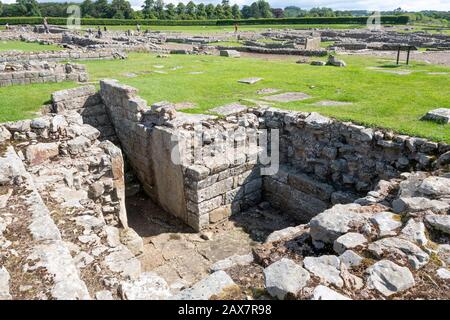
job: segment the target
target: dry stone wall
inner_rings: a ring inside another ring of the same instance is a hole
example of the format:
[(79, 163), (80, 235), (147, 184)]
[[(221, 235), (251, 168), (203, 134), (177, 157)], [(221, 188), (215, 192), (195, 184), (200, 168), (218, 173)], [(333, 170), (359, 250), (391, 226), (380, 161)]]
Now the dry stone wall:
[(217, 48), (220, 50), (234, 50), (244, 52), (248, 52), (266, 54), (276, 54), (289, 55), (312, 56), (318, 56), (320, 57), (328, 55), (326, 50), (310, 50), (302, 49), (280, 48), (270, 48), (251, 46), (244, 46), (228, 47), (218, 46)]
[[(450, 149), (448, 145), (338, 121), (313, 113), (285, 111), (272, 108), (252, 109), (236, 104), (212, 109), (222, 117), (207, 115), (190, 115), (179, 112), (169, 103), (158, 103), (149, 107), (146, 102), (137, 95), (137, 89), (120, 84), (114, 80), (101, 81), (100, 96), (125, 154), (147, 193), (167, 211), (173, 214), (198, 231), (264, 200), (268, 201), (274, 206), (293, 214), (300, 221), (306, 221), (335, 204), (350, 203), (372, 190), (381, 181), (399, 177), (401, 173), (420, 170), (429, 171), (448, 161)], [(262, 128), (270, 132), (277, 128), (280, 138), (280, 166), (277, 174), (261, 176), (261, 166), (258, 157), (262, 149), (253, 138)]]
[(137, 89), (120, 84), (113, 80), (103, 80), (101, 84), (100, 94), (106, 107), (123, 150), (140, 181), (144, 189), (151, 198), (167, 211), (186, 221), (186, 214), (184, 196), (182, 171), (180, 166), (175, 164), (170, 160), (171, 150), (175, 142), (170, 140), (175, 134), (171, 129), (162, 127), (154, 127), (153, 123), (145, 124), (143, 121), (147, 113), (151, 112), (145, 101), (137, 96)]
[(64, 114), (68, 112), (75, 111), (81, 114), (84, 123), (91, 125), (100, 131), (100, 139), (103, 140), (107, 139), (113, 142), (117, 142), (115, 131), (106, 112), (106, 108), (102, 101), (102, 100), (94, 85), (89, 85), (71, 89), (63, 90), (52, 93), (52, 112), (59, 114)]
[(351, 123), (338, 121), (313, 113), (293, 112), (269, 109), (263, 115), (266, 127), (280, 130), (280, 156), (282, 165), (277, 175), (264, 177), (264, 197), (275, 205), (297, 214), (301, 220), (307, 221), (331, 204), (352, 202), (362, 194), (372, 190), (380, 180), (387, 180), (397, 177), (403, 172), (419, 170), (429, 171), (436, 167), (438, 158), (450, 150), (450, 146), (418, 138), (394, 134), (390, 132), (368, 128)]
[(37, 63), (22, 63), (21, 64), (13, 63), (0, 64), (0, 87), (38, 83), (57, 82), (68, 81), (85, 82), (89, 79), (84, 65), (66, 63), (68, 64), (60, 64), (43, 62)]
[(122, 59), (127, 56), (121, 51), (118, 50), (104, 49), (101, 50), (66, 50), (56, 51), (34, 52), (26, 52), (8, 51), (0, 54), (0, 63), (13, 62), (26, 62), (34, 60), (35, 61), (56, 61), (79, 60), (95, 60)]

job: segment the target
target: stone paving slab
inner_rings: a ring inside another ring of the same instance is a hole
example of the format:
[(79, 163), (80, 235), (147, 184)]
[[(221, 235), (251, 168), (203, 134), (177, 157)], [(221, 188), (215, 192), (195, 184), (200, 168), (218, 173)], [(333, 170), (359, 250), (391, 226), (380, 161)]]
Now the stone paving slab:
[(239, 83), (252, 84), (253, 84), (259, 81), (263, 80), (263, 78), (253, 77), (249, 78), (246, 78), (238, 80)]
[(221, 50), (220, 52), (220, 56), (229, 57), (237, 58), (240, 57), (240, 52), (239, 52), (235, 50)]
[(311, 96), (307, 94), (300, 92), (286, 92), (288, 93), (284, 93), (263, 97), (262, 99), (271, 101), (282, 102), (288, 102), (299, 101), (311, 98)]
[(421, 119), (424, 120), (429, 120), (434, 122), (447, 124), (450, 123), (450, 109), (448, 108), (439, 108), (430, 111)]
[(277, 93), (281, 90), (280, 89), (272, 88), (262, 88), (264, 89), (257, 90), (257, 92), (256, 93), (260, 95), (267, 94), (272, 94)]

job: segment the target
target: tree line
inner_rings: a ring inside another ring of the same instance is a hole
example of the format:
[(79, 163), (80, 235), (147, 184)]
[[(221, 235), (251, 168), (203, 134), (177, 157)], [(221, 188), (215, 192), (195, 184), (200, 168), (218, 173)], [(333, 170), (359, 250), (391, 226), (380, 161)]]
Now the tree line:
[[(166, 3), (162, 0), (145, 0), (140, 10), (134, 10), (128, 0), (85, 0), (81, 3), (62, 2), (39, 3), (35, 0), (18, 0), (12, 4), (3, 4), (0, 0), (0, 17), (19, 17), (23, 16), (34, 17), (67, 17), (67, 8), (71, 5), (80, 5), (82, 18), (145, 19), (176, 20), (196, 20), (239, 19), (314, 17), (366, 16), (372, 13), (365, 10), (335, 10), (324, 7), (318, 7), (307, 10), (296, 6), (288, 6), (284, 8), (272, 8), (266, 0), (257, 0), (249, 5), (240, 7), (236, 4), (231, 4), (229, 0), (222, 0), (218, 5), (189, 2), (185, 4), (181, 2), (176, 5), (171, 3)], [(398, 8), (392, 11), (381, 13), (385, 15), (392, 15), (409, 14), (412, 21), (437, 20), (443, 20), (450, 21), (450, 12), (440, 11), (425, 11), (410, 13)]]

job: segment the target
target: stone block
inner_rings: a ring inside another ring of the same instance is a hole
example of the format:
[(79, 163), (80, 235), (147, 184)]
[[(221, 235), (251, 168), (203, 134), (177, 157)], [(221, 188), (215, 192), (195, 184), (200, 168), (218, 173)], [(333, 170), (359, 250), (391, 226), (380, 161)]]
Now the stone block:
[(209, 222), (214, 224), (215, 223), (219, 222), (231, 216), (232, 212), (231, 205), (229, 204), (230, 205), (222, 206), (209, 212)]

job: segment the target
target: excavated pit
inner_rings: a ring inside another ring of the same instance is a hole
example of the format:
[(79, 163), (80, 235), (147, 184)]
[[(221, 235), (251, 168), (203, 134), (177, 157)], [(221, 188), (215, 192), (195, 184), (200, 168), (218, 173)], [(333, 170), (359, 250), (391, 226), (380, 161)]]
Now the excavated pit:
[[(434, 170), (438, 157), (450, 150), (447, 145), (337, 121), (312, 113), (286, 111), (272, 108), (249, 108), (238, 103), (214, 109), (211, 115), (191, 115), (177, 112), (172, 104), (159, 103), (150, 107), (137, 94), (137, 90), (113, 80), (103, 80), (98, 93), (93, 85), (67, 90), (53, 94), (53, 111), (61, 114), (73, 109), (83, 115), (83, 121), (99, 129), (101, 139), (113, 141), (121, 147), (129, 172), (125, 176), (129, 193), (126, 199), (128, 223), (144, 241), (143, 253), (139, 257), (143, 271), (153, 271), (165, 279), (173, 291), (188, 287), (211, 273), (216, 263), (233, 256), (255, 255), (260, 260), (244, 268), (230, 271), (234, 281), (245, 287), (261, 287), (261, 266), (268, 266), (272, 261), (274, 252), (261, 249), (268, 240), (273, 241), (279, 236), (275, 231), (292, 229), (297, 233), (299, 224), (306, 224), (314, 217), (337, 204), (359, 203), (363, 206), (389, 201), (389, 191), (383, 186), (405, 172)], [(331, 252), (328, 245), (322, 250), (311, 249), (317, 244), (301, 239), (284, 243), (276, 257), (286, 254), (296, 261), (302, 256), (315, 256)], [(260, 155), (268, 154), (271, 161), (262, 163)], [(259, 136), (264, 131), (269, 139)]]
[(262, 244), (272, 232), (299, 224), (298, 220), (289, 215), (272, 208), (266, 203), (262, 206), (250, 208), (244, 212), (238, 213), (200, 233), (197, 232), (180, 220), (167, 213), (151, 200), (146, 194), (141, 192), (126, 199), (129, 226), (135, 230), (144, 240), (144, 251), (139, 258), (142, 265), (142, 271), (155, 272), (166, 280), (172, 286), (187, 286), (199, 281), (210, 273), (210, 268), (214, 263), (234, 255), (244, 255), (249, 253), (258, 245)]

